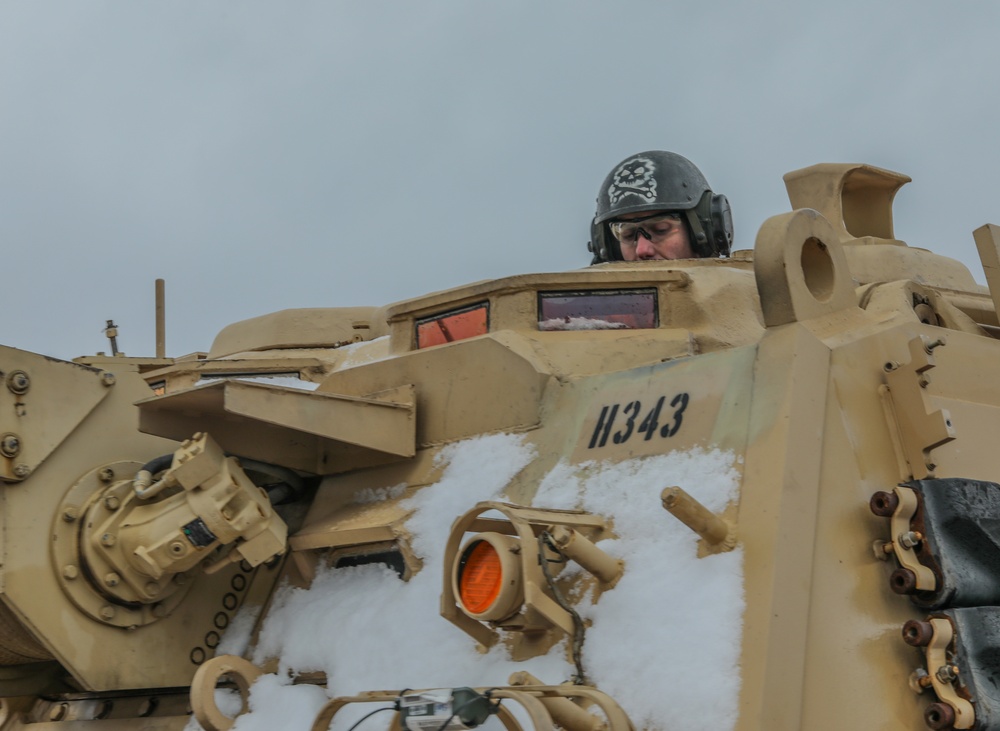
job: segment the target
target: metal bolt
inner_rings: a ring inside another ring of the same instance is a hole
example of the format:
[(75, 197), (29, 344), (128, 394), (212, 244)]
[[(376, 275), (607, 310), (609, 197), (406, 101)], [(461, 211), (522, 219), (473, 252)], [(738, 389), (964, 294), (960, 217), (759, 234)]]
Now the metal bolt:
[(100, 616), (106, 620), (110, 620), (114, 617), (115, 613), (115, 608), (110, 605), (104, 605), (100, 611)]
[(922, 668), (918, 668), (909, 676), (909, 686), (914, 692), (919, 694), (932, 685), (932, 681), (927, 671)]
[(175, 555), (179, 556), (185, 554), (185, 547), (183, 543), (178, 541), (176, 541), (170, 544), (170, 551)]
[(120, 581), (120, 577), (117, 573), (111, 572), (104, 577), (104, 582), (106, 586), (110, 587), (114, 587), (118, 585)]
[(20, 478), (24, 478), (28, 476), (32, 471), (30, 466), (24, 463), (19, 463), (13, 468), (14, 475)]
[(925, 723), (932, 729), (936, 731), (942, 731), (953, 728), (956, 719), (956, 715), (954, 709), (946, 703), (937, 702), (931, 704), (925, 709), (924, 716)]
[(114, 479), (115, 473), (111, 468), (106, 467), (99, 470), (98, 477), (101, 481), (106, 483), (110, 482)]
[(120, 506), (120, 501), (118, 497), (113, 495), (105, 496), (104, 504), (107, 509), (112, 511), (117, 510)]
[(74, 565), (70, 564), (63, 567), (62, 572), (63, 577), (68, 580), (74, 580), (79, 575), (78, 568)]
[(912, 570), (901, 567), (892, 572), (890, 576), (890, 587), (896, 594), (912, 594), (916, 589), (916, 575)]
[(909, 531), (899, 535), (898, 541), (900, 545), (907, 549), (911, 549), (920, 544), (923, 539), (922, 533), (915, 531)]
[(104, 386), (109, 387), (114, 385), (116, 381), (116, 378), (114, 374), (109, 372), (102, 372), (102, 382)]
[(154, 596), (159, 592), (160, 586), (155, 582), (148, 582), (145, 586), (145, 591), (147, 595)]
[(885, 372), (891, 372), (899, 368), (899, 363), (892, 361), (884, 363), (883, 368)]
[(65, 522), (70, 523), (76, 521), (79, 516), (79, 512), (76, 506), (69, 506), (64, 509), (62, 514), (62, 518)]
[(951, 683), (958, 679), (959, 669), (957, 665), (942, 665), (935, 673), (936, 678), (942, 683)]
[(893, 543), (880, 540), (875, 540), (872, 545), (873, 552), (876, 559), (883, 561), (887, 560), (894, 550)]
[(7, 387), (13, 394), (20, 395), (26, 393), (30, 386), (30, 377), (23, 371), (17, 370), (10, 373), (7, 379)]
[(0, 453), (7, 457), (12, 458), (16, 456), (20, 451), (21, 445), (19, 437), (15, 434), (11, 433), (7, 433), (0, 437)]
[(931, 643), (934, 633), (933, 625), (929, 622), (916, 620), (909, 620), (903, 625), (902, 632), (902, 636), (905, 642), (914, 647), (926, 647)]
[(101, 536), (100, 542), (103, 546), (109, 547), (113, 546), (116, 542), (116, 537), (112, 534), (106, 533)]
[(882, 517), (892, 517), (899, 504), (899, 497), (893, 492), (879, 491), (874, 493), (869, 503), (869, 507), (873, 514)]
[(926, 353), (930, 353), (938, 347), (946, 345), (946, 341), (942, 338), (935, 339), (935, 341), (925, 344)]

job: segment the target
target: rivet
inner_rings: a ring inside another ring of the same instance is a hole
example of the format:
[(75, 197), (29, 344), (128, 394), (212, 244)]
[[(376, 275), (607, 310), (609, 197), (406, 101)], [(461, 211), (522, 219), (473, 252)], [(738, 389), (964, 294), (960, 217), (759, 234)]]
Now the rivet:
[(75, 565), (69, 564), (63, 567), (62, 572), (63, 577), (68, 580), (74, 580), (79, 574), (78, 568)]
[(115, 608), (110, 605), (104, 605), (100, 611), (100, 616), (106, 620), (110, 620), (114, 617), (115, 613)]
[(102, 372), (102, 382), (104, 386), (109, 387), (114, 385), (116, 381), (116, 378), (114, 374), (109, 372)]
[(120, 506), (120, 501), (118, 497), (113, 495), (110, 495), (104, 498), (104, 504), (107, 509), (112, 511), (117, 510)]
[(31, 472), (31, 468), (28, 464), (20, 463), (15, 466), (13, 471), (15, 475), (20, 478), (24, 478), (28, 476)]

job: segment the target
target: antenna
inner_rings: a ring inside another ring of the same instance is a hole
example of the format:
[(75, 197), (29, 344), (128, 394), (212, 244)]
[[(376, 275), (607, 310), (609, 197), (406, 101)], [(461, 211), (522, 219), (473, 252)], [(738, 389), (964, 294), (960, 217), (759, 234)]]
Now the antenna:
[(109, 339), (111, 348), (112, 356), (117, 356), (119, 352), (117, 345), (117, 326), (111, 318), (106, 321), (106, 327), (104, 330), (105, 336)]
[(165, 280), (158, 277), (155, 281), (155, 318), (156, 358), (161, 359), (166, 358), (165, 335)]

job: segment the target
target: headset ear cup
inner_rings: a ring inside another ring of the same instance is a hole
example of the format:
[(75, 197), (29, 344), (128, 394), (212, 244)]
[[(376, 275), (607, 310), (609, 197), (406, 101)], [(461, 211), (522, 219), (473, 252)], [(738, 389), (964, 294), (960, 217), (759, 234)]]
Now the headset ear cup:
[(728, 200), (724, 195), (717, 194), (712, 196), (710, 208), (710, 224), (713, 247), (717, 255), (726, 256), (730, 253), (734, 234), (731, 210)]
[(623, 260), (617, 240), (608, 232), (606, 224), (593, 222), (591, 228), (591, 237), (588, 248), (593, 254), (592, 265), (613, 261), (619, 261)]

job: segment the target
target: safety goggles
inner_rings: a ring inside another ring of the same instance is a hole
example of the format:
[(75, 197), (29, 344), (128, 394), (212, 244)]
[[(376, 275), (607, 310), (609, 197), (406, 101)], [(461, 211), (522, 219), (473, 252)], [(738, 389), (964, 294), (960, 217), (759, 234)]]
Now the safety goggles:
[(672, 213), (657, 213), (648, 217), (644, 218), (613, 222), (608, 225), (612, 234), (621, 244), (636, 246), (640, 233), (654, 244), (660, 243), (680, 230), (682, 223), (680, 214)]

